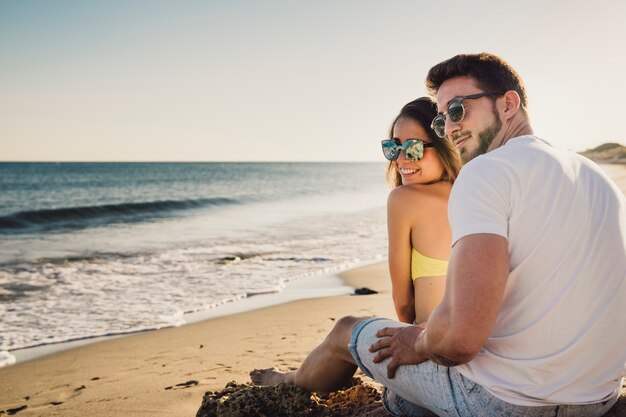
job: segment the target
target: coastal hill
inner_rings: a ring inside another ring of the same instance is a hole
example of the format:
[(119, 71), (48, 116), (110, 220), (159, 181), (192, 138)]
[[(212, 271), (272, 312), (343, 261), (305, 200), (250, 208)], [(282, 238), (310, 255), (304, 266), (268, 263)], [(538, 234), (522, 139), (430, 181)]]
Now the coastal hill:
[(618, 143), (605, 143), (595, 148), (580, 152), (580, 154), (596, 162), (619, 164), (626, 164), (626, 147)]

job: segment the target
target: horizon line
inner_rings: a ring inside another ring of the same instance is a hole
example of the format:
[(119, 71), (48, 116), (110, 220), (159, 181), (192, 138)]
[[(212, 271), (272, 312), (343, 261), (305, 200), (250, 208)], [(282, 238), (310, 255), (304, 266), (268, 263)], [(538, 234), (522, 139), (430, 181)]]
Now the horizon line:
[(61, 161), (57, 160), (0, 160), (0, 164), (9, 163), (43, 163), (52, 164), (75, 163), (380, 163), (384, 163), (389, 161), (383, 159), (379, 161), (369, 160), (352, 161), (342, 160), (304, 160), (256, 161), (218, 160), (135, 160), (65, 160)]

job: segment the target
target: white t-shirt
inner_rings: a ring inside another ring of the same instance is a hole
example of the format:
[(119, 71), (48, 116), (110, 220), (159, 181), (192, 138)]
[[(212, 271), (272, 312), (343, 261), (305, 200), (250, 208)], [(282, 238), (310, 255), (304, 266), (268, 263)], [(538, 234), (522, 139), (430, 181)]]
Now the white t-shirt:
[(522, 136), (508, 141), (504, 146), (474, 159), (464, 166), (453, 188), (449, 205), (449, 213), (454, 243), (466, 236), (479, 233), (497, 234), (508, 239), (510, 269), (503, 300), (492, 335), (472, 362), (456, 367), (463, 375), (485, 387), (492, 394), (509, 403), (530, 406), (554, 404), (579, 404), (599, 402), (619, 389), (626, 362), (626, 202), (623, 194), (594, 162), (572, 152), (560, 150), (533, 136)]

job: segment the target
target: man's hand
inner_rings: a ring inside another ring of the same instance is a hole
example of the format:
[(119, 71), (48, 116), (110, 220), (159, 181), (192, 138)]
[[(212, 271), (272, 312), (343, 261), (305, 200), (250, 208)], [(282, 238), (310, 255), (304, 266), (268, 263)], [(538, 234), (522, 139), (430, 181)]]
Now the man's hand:
[(427, 358), (419, 354), (416, 348), (416, 342), (420, 334), (425, 331), (424, 327), (414, 325), (405, 327), (395, 328), (390, 327), (379, 330), (376, 335), (380, 339), (369, 348), (370, 352), (378, 352), (373, 360), (376, 364), (390, 357), (392, 358), (387, 367), (387, 374), (388, 378), (394, 378), (396, 369), (401, 365), (412, 364), (418, 364), (427, 360)]

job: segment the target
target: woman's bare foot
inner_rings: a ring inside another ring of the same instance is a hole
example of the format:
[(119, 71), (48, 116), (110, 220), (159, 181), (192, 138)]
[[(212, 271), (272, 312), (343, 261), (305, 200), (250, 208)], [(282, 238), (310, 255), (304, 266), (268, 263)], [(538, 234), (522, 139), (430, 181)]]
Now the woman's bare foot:
[(250, 372), (250, 376), (251, 380), (254, 385), (276, 385), (282, 383), (286, 383), (295, 384), (295, 371), (289, 372), (282, 372), (275, 368), (269, 368), (265, 369), (256, 369)]

